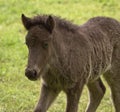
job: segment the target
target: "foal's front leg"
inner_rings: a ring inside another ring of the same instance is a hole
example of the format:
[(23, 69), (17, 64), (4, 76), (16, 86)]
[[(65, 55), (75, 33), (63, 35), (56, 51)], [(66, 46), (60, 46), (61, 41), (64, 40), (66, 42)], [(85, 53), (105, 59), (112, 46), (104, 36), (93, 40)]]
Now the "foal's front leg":
[(41, 95), (38, 103), (34, 111), (35, 112), (46, 112), (49, 107), (51, 104), (55, 99), (60, 91), (61, 90), (54, 90), (50, 88), (43, 84), (42, 87), (41, 91)]
[(80, 83), (82, 84), (78, 84), (73, 88), (69, 89), (66, 91), (67, 97), (67, 103), (66, 112), (77, 112), (78, 108), (78, 105), (81, 94), (84, 84), (85, 83)]

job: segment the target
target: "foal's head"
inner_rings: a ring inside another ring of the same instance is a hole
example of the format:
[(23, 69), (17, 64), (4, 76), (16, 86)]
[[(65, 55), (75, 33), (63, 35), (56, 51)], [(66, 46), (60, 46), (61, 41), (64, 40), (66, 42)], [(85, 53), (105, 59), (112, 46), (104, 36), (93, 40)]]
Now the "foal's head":
[(52, 38), (52, 35), (54, 28), (55, 23), (53, 18), (51, 16), (47, 16), (42, 18), (42, 15), (40, 18), (39, 16), (34, 18), (30, 18), (26, 17), (23, 13), (22, 16), (22, 21), (25, 28), (26, 28), (28, 32), (25, 39), (27, 47), (28, 47), (29, 54), (28, 55), (28, 64), (26, 69), (25, 70), (25, 75), (29, 78), (27, 79), (33, 80), (37, 80), (38, 78), (41, 74), (43, 70), (47, 64), (49, 59), (51, 55), (52, 41), (51, 42)]

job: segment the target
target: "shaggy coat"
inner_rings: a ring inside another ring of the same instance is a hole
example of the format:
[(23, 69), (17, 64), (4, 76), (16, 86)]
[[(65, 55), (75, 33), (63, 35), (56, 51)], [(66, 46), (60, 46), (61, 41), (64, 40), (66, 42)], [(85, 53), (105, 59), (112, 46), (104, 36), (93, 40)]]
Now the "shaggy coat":
[(23, 24), (28, 31), (26, 38), (26, 43), (28, 47), (29, 51), (28, 60), (28, 65), (25, 71), (25, 75), (31, 80), (37, 80), (41, 76), (43, 80), (40, 99), (34, 111), (35, 112), (46, 112), (51, 104), (60, 92), (60, 91), (64, 91), (67, 96), (67, 103), (66, 112), (77, 112), (78, 108), (78, 104), (81, 94), (83, 88), (86, 83), (89, 91), (90, 97), (90, 101), (86, 110), (86, 112), (95, 112), (103, 97), (105, 92), (105, 87), (100, 77), (103, 74), (111, 89), (113, 101), (115, 108), (116, 112), (120, 112), (120, 53), (120, 23), (116, 20), (111, 18), (105, 17), (96, 17), (89, 20), (84, 24), (79, 26), (58, 17), (45, 15), (43, 16), (40, 15), (33, 18), (29, 18), (22, 14), (22, 20)]

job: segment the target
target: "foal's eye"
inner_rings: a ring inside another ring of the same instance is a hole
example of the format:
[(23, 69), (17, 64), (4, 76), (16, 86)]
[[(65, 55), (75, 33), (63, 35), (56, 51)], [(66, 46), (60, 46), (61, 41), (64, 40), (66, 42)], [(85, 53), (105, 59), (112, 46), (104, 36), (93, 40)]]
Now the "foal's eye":
[(43, 48), (46, 49), (48, 48), (48, 43), (46, 42), (45, 41), (42, 45)]

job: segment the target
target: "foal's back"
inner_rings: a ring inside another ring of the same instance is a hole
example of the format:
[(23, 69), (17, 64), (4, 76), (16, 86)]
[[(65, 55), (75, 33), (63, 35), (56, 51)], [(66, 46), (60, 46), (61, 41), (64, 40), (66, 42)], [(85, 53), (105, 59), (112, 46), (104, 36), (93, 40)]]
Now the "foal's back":
[(116, 41), (120, 41), (120, 22), (112, 18), (106, 17), (96, 17), (91, 19), (84, 25), (86, 25), (90, 28), (91, 26), (92, 28), (95, 27), (93, 28), (97, 29), (95, 28), (100, 29), (105, 33), (107, 33), (105, 34), (109, 37), (107, 38), (110, 38), (110, 43), (111, 41), (114, 45)]

